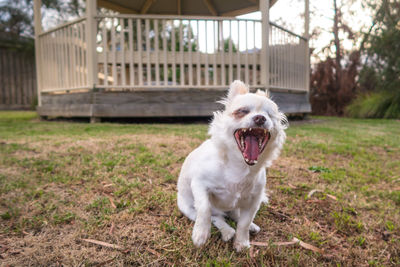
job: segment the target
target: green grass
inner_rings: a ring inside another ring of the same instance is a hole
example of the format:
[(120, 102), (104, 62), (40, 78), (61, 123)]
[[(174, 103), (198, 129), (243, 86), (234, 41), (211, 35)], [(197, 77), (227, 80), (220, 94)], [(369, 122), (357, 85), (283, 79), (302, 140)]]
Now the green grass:
[[(112, 123), (92, 124), (69, 121), (41, 121), (34, 112), (0, 112), (0, 236), (7, 241), (7, 246), (0, 241), (1, 256), (7, 265), (51, 265), (55, 263), (81, 265), (131, 265), (248, 266), (307, 266), (400, 265), (400, 141), (400, 122), (396, 120), (378, 120), (314, 117), (308, 122), (294, 122), (287, 131), (288, 138), (281, 156), (269, 171), (268, 188), (270, 192), (270, 204), (260, 208), (255, 220), (262, 230), (250, 240), (271, 244), (266, 247), (253, 246), (251, 250), (235, 253), (231, 242), (223, 243), (219, 234), (213, 227), (211, 239), (204, 248), (196, 249), (191, 242), (193, 223), (180, 214), (176, 206), (176, 183), (180, 168), (187, 154), (207, 138), (207, 124), (122, 124)], [(273, 243), (290, 241), (294, 237), (325, 251), (321, 254), (296, 246), (278, 246)], [(94, 239), (125, 247), (123, 251), (103, 247), (80, 241), (85, 238)], [(310, 197), (306, 197), (312, 189), (319, 189)]]

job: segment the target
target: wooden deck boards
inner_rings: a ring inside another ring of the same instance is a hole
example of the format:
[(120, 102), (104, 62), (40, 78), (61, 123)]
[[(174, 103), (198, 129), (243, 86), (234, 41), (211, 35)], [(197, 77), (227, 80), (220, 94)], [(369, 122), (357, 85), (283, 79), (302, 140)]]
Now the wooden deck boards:
[[(40, 116), (61, 117), (94, 117), (99, 118), (106, 117), (110, 118), (135, 117), (186, 117), (211, 116), (213, 112), (222, 108), (221, 104), (215, 102), (219, 100), (227, 93), (225, 91), (217, 90), (195, 90), (159, 91), (146, 91), (106, 92), (108, 91), (62, 94), (42, 94), (42, 106), (37, 108)], [(308, 113), (312, 111), (308, 100), (308, 93), (297, 93), (281, 92), (271, 91), (271, 97), (278, 105), (283, 112), (288, 113)]]

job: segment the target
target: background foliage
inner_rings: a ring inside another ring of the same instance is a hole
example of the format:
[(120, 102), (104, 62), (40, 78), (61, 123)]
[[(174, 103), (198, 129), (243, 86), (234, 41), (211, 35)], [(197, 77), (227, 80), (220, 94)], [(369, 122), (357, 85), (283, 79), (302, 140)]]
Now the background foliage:
[(366, 58), (359, 78), (360, 90), (361, 94), (357, 98), (347, 110), (350, 115), (358, 117), (387, 118), (400, 118), (400, 1), (389, 1), (385, 0), (377, 4), (370, 4), (372, 8), (377, 10), (371, 31), (366, 37), (366, 41), (367, 45), (365, 50)]

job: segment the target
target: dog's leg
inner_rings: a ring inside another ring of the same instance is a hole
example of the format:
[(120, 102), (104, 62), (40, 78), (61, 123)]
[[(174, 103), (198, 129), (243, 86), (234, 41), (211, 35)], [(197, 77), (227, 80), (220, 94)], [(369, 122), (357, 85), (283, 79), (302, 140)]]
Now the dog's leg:
[(195, 246), (199, 247), (205, 244), (210, 236), (211, 220), (211, 205), (209, 201), (209, 198), (207, 190), (203, 184), (195, 179), (193, 179), (191, 186), (193, 194), (194, 200), (194, 204), (196, 211), (196, 216), (195, 223), (192, 234), (192, 239)]
[(260, 205), (260, 200), (256, 200), (254, 204), (247, 209), (241, 209), (240, 212), (240, 216), (238, 220), (237, 225), (236, 234), (234, 244), (235, 249), (239, 252), (240, 251), (244, 248), (249, 248), (250, 246), (249, 235), (250, 226)]
[[(229, 213), (229, 217), (236, 222), (240, 221), (239, 220), (240, 214), (240, 209), (236, 209), (230, 212)], [(249, 231), (253, 233), (258, 233), (260, 231), (260, 227), (254, 223), (252, 221), (249, 227)]]
[(214, 226), (220, 230), (222, 236), (222, 240), (226, 242), (227, 241), (228, 241), (234, 236), (235, 232), (235, 230), (225, 222), (223, 216), (212, 216), (211, 219)]
[(252, 232), (253, 234), (257, 234), (260, 230), (260, 227), (253, 222), (250, 224), (249, 231)]
[(236, 222), (238, 222), (240, 215), (240, 210), (241, 209), (237, 208), (233, 210), (228, 213), (228, 215), (230, 218)]

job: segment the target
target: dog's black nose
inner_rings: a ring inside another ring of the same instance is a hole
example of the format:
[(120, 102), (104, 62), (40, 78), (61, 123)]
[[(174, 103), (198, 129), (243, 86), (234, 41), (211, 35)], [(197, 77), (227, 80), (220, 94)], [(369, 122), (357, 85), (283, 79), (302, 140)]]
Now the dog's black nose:
[(264, 116), (261, 115), (257, 115), (253, 117), (253, 120), (257, 126), (261, 126), (265, 123), (266, 119)]

